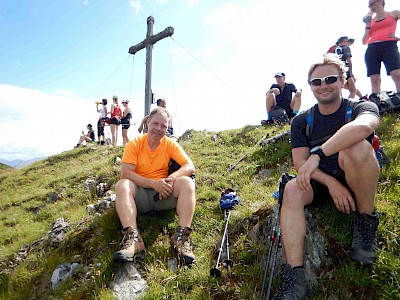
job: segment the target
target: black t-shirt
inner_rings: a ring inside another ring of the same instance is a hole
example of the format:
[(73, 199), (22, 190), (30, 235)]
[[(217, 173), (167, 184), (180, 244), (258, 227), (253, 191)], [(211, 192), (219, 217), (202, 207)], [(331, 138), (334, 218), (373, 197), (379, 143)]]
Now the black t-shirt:
[(290, 108), (290, 104), (292, 100), (293, 95), (291, 94), (296, 93), (297, 89), (294, 84), (289, 83), (285, 83), (283, 90), (282, 90), (278, 84), (275, 84), (271, 85), (270, 89), (274, 88), (278, 88), (280, 92), (280, 94), (276, 96), (277, 107), (278, 106), (284, 108), (290, 118), (294, 116), (292, 109)]
[[(307, 112), (312, 109), (300, 112), (292, 121), (291, 126), (291, 148), (307, 147), (311, 148), (316, 145), (312, 142), (322, 139), (327, 136), (331, 136), (344, 125), (346, 124), (345, 118), (348, 99), (342, 99), (342, 103), (339, 109), (335, 113), (328, 115), (322, 115), (319, 111), (317, 103), (315, 106), (314, 111), (312, 131), (308, 138), (306, 132), (307, 124), (306, 120), (307, 116), (312, 116)], [(373, 102), (362, 100), (358, 100), (352, 111), (352, 121), (358, 116), (365, 113), (369, 113), (379, 117), (379, 112), (377, 106)], [(372, 140), (373, 134), (372, 134), (367, 138), (370, 142)], [(319, 145), (323, 145), (322, 141)]]
[(348, 57), (352, 57), (351, 51), (350, 47), (346, 46), (339, 46), (335, 48), (334, 53), (339, 56), (340, 59), (347, 64), (347, 59)]
[(90, 136), (90, 140), (91, 138), (94, 142), (95, 138), (95, 135), (94, 130), (89, 130)]

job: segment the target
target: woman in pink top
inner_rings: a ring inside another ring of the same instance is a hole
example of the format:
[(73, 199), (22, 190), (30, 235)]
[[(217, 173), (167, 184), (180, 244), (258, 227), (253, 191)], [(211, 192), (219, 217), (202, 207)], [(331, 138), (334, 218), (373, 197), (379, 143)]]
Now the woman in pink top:
[(397, 22), (400, 18), (400, 10), (395, 10), (391, 12), (386, 12), (384, 8), (385, 4), (385, 0), (369, 0), (368, 4), (370, 11), (367, 16), (365, 16), (363, 20), (365, 24), (365, 32), (362, 41), (364, 45), (369, 44), (365, 54), (365, 61), (367, 69), (367, 76), (370, 77), (372, 89), (372, 93), (370, 99), (375, 102), (375, 99), (379, 101), (379, 94), (381, 90), (381, 80), (380, 73), (381, 63), (383, 62), (387, 71), (387, 75), (391, 76), (395, 84), (398, 93), (400, 93), (400, 57), (397, 45), (397, 41), (400, 39), (395, 36)]
[(110, 126), (112, 138), (112, 145), (115, 146), (117, 145), (118, 131), (119, 125), (121, 124), (122, 112), (122, 111), (118, 103), (118, 98), (117, 96), (113, 96), (113, 103), (111, 106), (111, 110), (110, 114), (111, 114), (110, 122)]

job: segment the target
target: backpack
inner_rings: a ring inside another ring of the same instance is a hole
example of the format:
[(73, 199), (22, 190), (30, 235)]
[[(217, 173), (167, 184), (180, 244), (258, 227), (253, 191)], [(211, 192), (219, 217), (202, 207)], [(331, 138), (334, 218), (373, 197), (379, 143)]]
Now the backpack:
[[(372, 141), (372, 145), (375, 151), (376, 157), (378, 161), (380, 168), (382, 168), (382, 163), (390, 163), (390, 160), (384, 152), (382, 147), (380, 145), (380, 141), (378, 136), (374, 132), (374, 136)], [(315, 105), (307, 111), (306, 118), (306, 136), (308, 139), (311, 135), (313, 128)], [(358, 101), (347, 100), (346, 112), (345, 117), (345, 124), (353, 120), (352, 116), (353, 110)], [(327, 136), (319, 139), (311, 143), (312, 147), (322, 143), (329, 139), (332, 135)]]
[(336, 44), (332, 46), (331, 46), (326, 53), (335, 53), (335, 50), (337, 46)]
[(278, 125), (285, 124), (289, 124), (290, 122), (290, 120), (286, 112), (282, 107), (278, 106), (273, 106), (271, 109), (270, 114), (270, 118), (267, 120), (266, 121), (267, 124), (263, 124), (262, 122), (262, 125), (272, 125), (276, 124)]
[(396, 110), (400, 109), (400, 98), (398, 94), (395, 92), (392, 91), (388, 92), (381, 92), (380, 95), (380, 102), (378, 105), (379, 108), (381, 113), (384, 112), (389, 111)]
[(231, 189), (228, 189), (221, 193), (220, 204), (221, 209), (226, 210), (232, 209), (233, 208), (239, 203), (239, 199), (235, 191)]

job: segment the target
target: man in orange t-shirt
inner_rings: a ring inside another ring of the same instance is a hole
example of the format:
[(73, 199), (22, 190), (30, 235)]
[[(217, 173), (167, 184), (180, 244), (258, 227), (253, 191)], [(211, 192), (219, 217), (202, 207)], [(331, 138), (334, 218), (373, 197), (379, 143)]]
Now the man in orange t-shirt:
[[(189, 238), (192, 229), (190, 228), (195, 208), (195, 185), (190, 176), (195, 172), (195, 168), (191, 160), (179, 144), (173, 140), (165, 136), (168, 126), (168, 112), (163, 107), (157, 107), (151, 112), (147, 121), (148, 133), (131, 140), (126, 146), (122, 160), (121, 171), (121, 177), (116, 186), (116, 209), (123, 228), (121, 232), (124, 236), (121, 250), (115, 253), (114, 258), (115, 262), (133, 261), (144, 253), (145, 247), (143, 240), (137, 227), (137, 212), (147, 212), (153, 210), (159, 211), (176, 208), (179, 220), (179, 226), (171, 240), (171, 244), (183, 264), (190, 265), (195, 262), (195, 257), (192, 251)], [(171, 159), (175, 160), (181, 167), (172, 174), (168, 174), (169, 163)]]

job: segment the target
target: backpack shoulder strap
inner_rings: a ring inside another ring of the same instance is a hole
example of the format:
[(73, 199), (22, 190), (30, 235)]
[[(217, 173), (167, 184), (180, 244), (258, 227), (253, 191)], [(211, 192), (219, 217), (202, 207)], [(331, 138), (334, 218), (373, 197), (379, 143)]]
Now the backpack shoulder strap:
[(354, 108), (357, 105), (358, 101), (347, 99), (346, 98), (347, 103), (346, 106), (345, 123), (347, 123), (353, 120), (353, 116), (352, 116)]
[(314, 116), (315, 106), (312, 106), (311, 108), (307, 110), (306, 115), (306, 136), (308, 139), (311, 135), (313, 127)]

